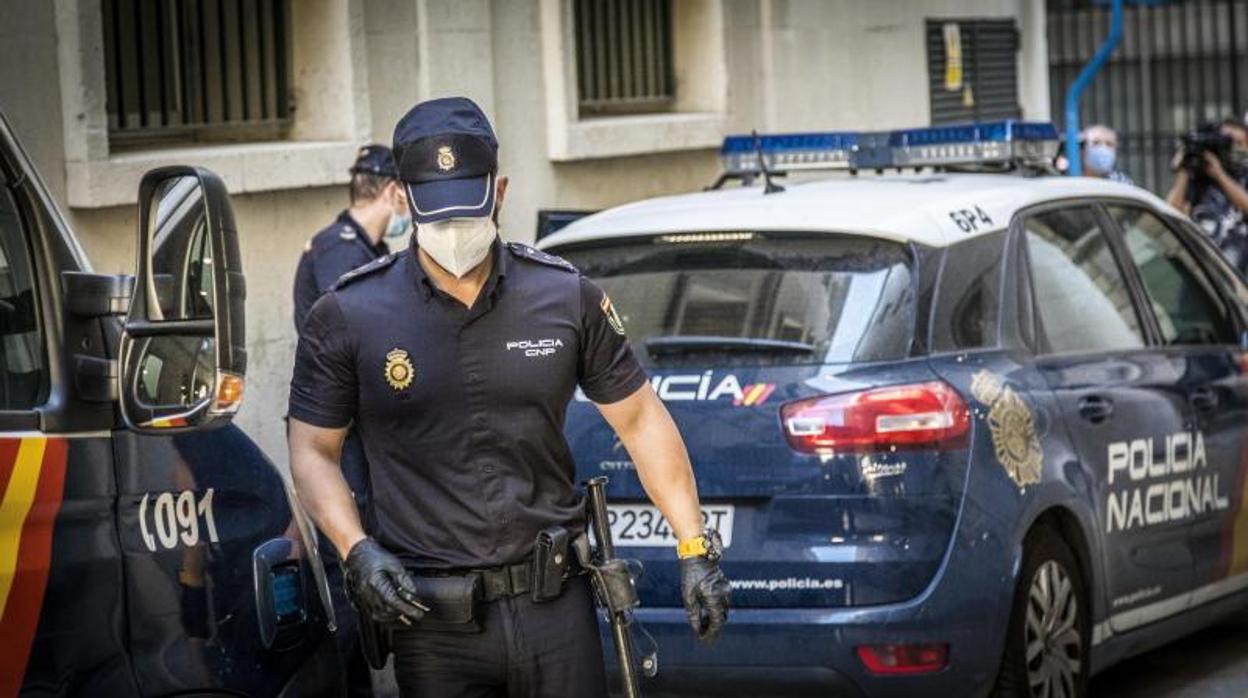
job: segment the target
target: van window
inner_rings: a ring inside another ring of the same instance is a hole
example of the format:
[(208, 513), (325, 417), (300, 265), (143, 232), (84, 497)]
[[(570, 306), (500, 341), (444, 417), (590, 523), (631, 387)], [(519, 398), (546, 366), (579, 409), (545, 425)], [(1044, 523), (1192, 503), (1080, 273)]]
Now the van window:
[(1052, 353), (1107, 351), (1142, 347), (1144, 343), (1139, 320), (1121, 271), (1092, 209), (1086, 206), (1047, 212), (1026, 217), (1024, 224), (1036, 307), (1040, 322), (1042, 347)]
[(45, 400), (47, 377), (44, 348), (26, 232), (11, 194), (7, 189), (0, 192), (0, 410), (22, 410), (34, 408)]
[(758, 365), (891, 361), (908, 356), (914, 331), (915, 308), (911, 256), (904, 246), (892, 242), (829, 234), (806, 236), (746, 233), (693, 233), (554, 251), (565, 256), (605, 289), (623, 318), (638, 359), (652, 364), (683, 365), (704, 363)]
[(1138, 271), (1158, 323), (1163, 341), (1168, 345), (1236, 343), (1233, 320), (1226, 305), (1193, 255), (1167, 226), (1153, 214), (1137, 207), (1111, 206), (1107, 209), (1123, 231), (1123, 240)]
[(996, 346), (1000, 300), (1002, 256), (1005, 233), (999, 232), (966, 240), (952, 246), (946, 251), (932, 325), (932, 351), (953, 351)]

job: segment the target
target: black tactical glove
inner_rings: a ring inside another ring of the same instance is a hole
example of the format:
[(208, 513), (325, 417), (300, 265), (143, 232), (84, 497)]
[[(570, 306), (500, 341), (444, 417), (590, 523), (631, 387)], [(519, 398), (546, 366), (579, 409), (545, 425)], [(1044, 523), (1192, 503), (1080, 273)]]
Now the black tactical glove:
[(727, 621), (730, 592), (729, 580), (718, 567), (722, 549), (718, 534), (709, 530), (706, 535), (710, 547), (707, 554), (680, 559), (682, 597), (689, 622), (700, 640), (710, 643), (715, 639)]
[(344, 562), (346, 584), (358, 611), (381, 623), (400, 621), (407, 623), (420, 620), (429, 608), (416, 597), (414, 583), (398, 558), (384, 549), (373, 538), (364, 538), (351, 548)]

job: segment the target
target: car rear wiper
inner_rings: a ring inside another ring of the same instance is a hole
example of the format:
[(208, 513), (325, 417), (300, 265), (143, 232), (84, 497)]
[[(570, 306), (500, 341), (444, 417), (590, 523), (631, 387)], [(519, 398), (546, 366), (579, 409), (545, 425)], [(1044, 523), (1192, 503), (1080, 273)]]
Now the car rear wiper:
[(817, 350), (813, 344), (791, 341), (761, 338), (694, 335), (672, 335), (651, 337), (643, 341), (645, 346), (650, 355), (707, 351), (759, 352), (812, 354)]

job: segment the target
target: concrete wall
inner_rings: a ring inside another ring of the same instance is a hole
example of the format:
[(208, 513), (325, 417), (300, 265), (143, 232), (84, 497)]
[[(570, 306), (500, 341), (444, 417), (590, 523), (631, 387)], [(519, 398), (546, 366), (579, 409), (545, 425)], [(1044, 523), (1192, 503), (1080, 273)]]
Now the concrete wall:
[[(247, 328), (250, 364), (247, 398), (238, 420), (276, 460), (285, 461), (283, 414), (295, 339), (290, 314), (290, 286), (303, 242), (346, 204), (345, 176), (351, 144), (369, 140), (389, 143), (394, 122), (417, 100), (461, 93), (476, 99), (490, 115), (501, 139), (501, 168), (513, 178), (501, 224), (509, 239), (532, 240), (537, 208), (600, 208), (653, 195), (697, 190), (713, 180), (719, 167), (712, 143), (729, 131), (878, 128), (920, 125), (929, 121), (923, 20), (930, 17), (1017, 17), (1024, 37), (1020, 58), (1021, 100), (1028, 118), (1049, 117), (1042, 2), (1007, 0), (685, 0), (678, 44), (697, 46), (701, 56), (680, 58), (678, 90), (693, 95), (697, 131), (661, 120), (593, 123), (594, 148), (631, 154), (597, 158), (551, 159), (552, 103), (558, 102), (561, 55), (543, 57), (543, 48), (552, 45), (550, 18), (567, 9), (569, 0), (313, 0), (300, 0), (298, 12), (317, 14), (296, 29), (303, 82), (300, 113), (320, 115), (296, 128), (301, 148), (316, 149), (312, 159), (283, 165), (281, 143), (251, 153), (240, 168), (201, 147), (144, 156), (105, 184), (137, 191), (137, 169), (160, 158), (226, 164), (240, 230), (249, 292)], [(64, 84), (63, 74), (75, 75), (92, 43), (76, 33), (96, 2), (9, 0), (0, 34), (8, 49), (0, 67), (0, 103), (100, 271), (125, 273), (133, 269), (134, 205), (68, 207), (84, 198), (67, 189), (67, 160), (72, 160), (91, 106), (74, 98), (84, 86)], [(663, 142), (704, 143), (693, 149), (649, 154), (629, 144), (653, 124), (674, 134)], [(292, 189), (282, 169), (308, 169), (323, 168)]]

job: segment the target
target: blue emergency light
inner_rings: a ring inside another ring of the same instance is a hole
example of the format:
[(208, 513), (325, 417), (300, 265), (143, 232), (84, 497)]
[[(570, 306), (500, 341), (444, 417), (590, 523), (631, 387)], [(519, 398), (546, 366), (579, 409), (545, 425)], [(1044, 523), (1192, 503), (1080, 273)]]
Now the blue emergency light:
[(1058, 131), (1052, 123), (1005, 120), (983, 123), (876, 132), (823, 132), (764, 135), (732, 135), (724, 140), (720, 153), (726, 175), (750, 176), (759, 172), (758, 155), (760, 150), (770, 171), (817, 170), (846, 170), (943, 167), (987, 167), (1017, 165), (1045, 167), (1051, 163), (1058, 147)]

